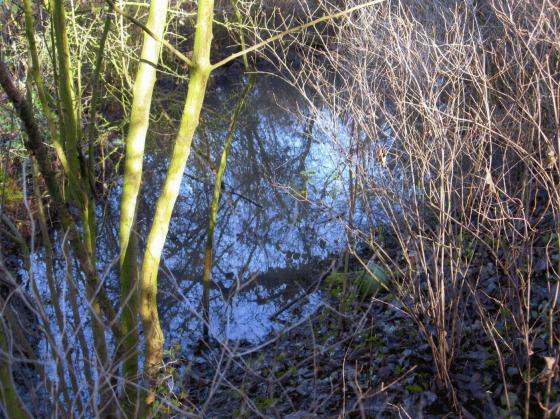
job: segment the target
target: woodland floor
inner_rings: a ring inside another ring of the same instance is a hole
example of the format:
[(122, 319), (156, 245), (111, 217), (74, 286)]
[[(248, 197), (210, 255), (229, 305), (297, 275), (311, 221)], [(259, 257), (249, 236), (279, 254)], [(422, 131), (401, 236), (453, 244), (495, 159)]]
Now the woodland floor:
[[(269, 336), (277, 340), (260, 349), (241, 342), (228, 346), (234, 356), (223, 356), (223, 347), (216, 345), (203, 351), (187, 368), (175, 370), (177, 382), (184, 389), (183, 396), (196, 406), (205, 406), (205, 417), (254, 417), (257, 413), (266, 417), (304, 418), (348, 416), (353, 417), (439, 417), (492, 418), (508, 416), (506, 390), (512, 417), (520, 417), (525, 401), (526, 386), (520, 370), (526, 366), (527, 359), (514, 355), (522, 352), (521, 345), (512, 352), (501, 347), (503, 366), (493, 343), (482, 325), (472, 298), (467, 298), (460, 326), (460, 337), (447, 370), (457, 399), (454, 404), (451, 392), (438, 377), (432, 351), (422, 330), (390, 295), (379, 295), (366, 301), (354, 300), (344, 319), (336, 313), (340, 302), (338, 290), (324, 289), (326, 303), (309, 320), (281, 336)], [(480, 291), (485, 297), (479, 299), (489, 315), (496, 319), (496, 330), (507, 339), (514, 335), (512, 324), (494, 303), (492, 296), (511, 291), (503, 288), (500, 274), (492, 263), (485, 261), (472, 268), (469, 281), (478, 281)], [(543, 417), (538, 402), (543, 400), (548, 375), (546, 334), (545, 330), (532, 343), (530, 417)], [(548, 273), (537, 264), (532, 289), (532, 316), (544, 316), (544, 305), (549, 295), (546, 278)], [(559, 382), (552, 381), (551, 406), (558, 408)], [(427, 332), (437, 339), (436, 330), (423, 320)]]

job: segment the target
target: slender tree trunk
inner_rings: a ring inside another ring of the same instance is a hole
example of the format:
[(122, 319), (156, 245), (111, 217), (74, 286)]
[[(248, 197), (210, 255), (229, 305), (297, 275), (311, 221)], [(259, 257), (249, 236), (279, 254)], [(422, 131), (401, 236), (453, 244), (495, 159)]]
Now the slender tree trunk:
[(33, 9), (31, 0), (23, 0), (26, 34), (29, 46), (29, 53), (31, 61), (31, 74), (34, 83), (37, 89), (38, 96), (42, 107), (45, 114), (52, 142), (65, 173), (68, 175), (70, 171), (66, 154), (61, 142), (60, 136), (57, 128), (55, 115), (51, 111), (50, 106), (44, 86), (40, 71), (39, 57), (35, 40), (35, 25), (33, 17)]
[(179, 130), (175, 143), (163, 190), (157, 202), (155, 214), (148, 238), (142, 266), (140, 311), (143, 325), (146, 345), (145, 360), (145, 371), (150, 387), (145, 401), (149, 408), (155, 400), (154, 387), (158, 372), (162, 362), (164, 339), (159, 320), (157, 305), (157, 277), (162, 251), (169, 227), (172, 212), (179, 192), (185, 166), (189, 156), (193, 137), (198, 125), (208, 79), (211, 71), (210, 56), (214, 2), (210, 0), (199, 0), (193, 55), (193, 62), (186, 101), (181, 119)]
[[(36, 160), (32, 158), (32, 166), (33, 186), (35, 197), (37, 204), (37, 218), (40, 229), (42, 243), (45, 255), (45, 274), (50, 295), (52, 300), (57, 302), (53, 306), (57, 325), (59, 329), (62, 347), (67, 348), (69, 347), (67, 332), (64, 327), (64, 314), (62, 310), (61, 297), (58, 292), (55, 280), (53, 250), (47, 225), (46, 216), (42, 200), (41, 190), (39, 184), (39, 169), (38, 171)], [(68, 374), (74, 391), (79, 392), (78, 381), (75, 372), (72, 368), (68, 368)], [(70, 406), (70, 397), (66, 388), (62, 389), (65, 402)], [(67, 352), (64, 356), (67, 365), (72, 365), (71, 353)], [(63, 363), (58, 363), (57, 368), (64, 369)]]
[(2, 405), (1, 411), (10, 419), (31, 419), (31, 416), (16, 391), (12, 376), (11, 362), (7, 358), (10, 354), (8, 343), (4, 331), (4, 325), (0, 325), (0, 348), (3, 352), (0, 356), (0, 401)]
[[(4, 62), (0, 58), (0, 84), (15, 108), (22, 123), (27, 136), (24, 142), (25, 146), (36, 159), (39, 169), (51, 196), (53, 205), (65, 230), (69, 230), (69, 235), (75, 255), (86, 278), (86, 284), (96, 291), (96, 297), (105, 316), (109, 321), (115, 318), (114, 308), (106, 295), (103, 287), (98, 288), (98, 279), (94, 264), (81, 239), (81, 235), (76, 224), (67, 207), (56, 178), (56, 175), (52, 169), (48, 151), (44, 144), (40, 130), (35, 121), (33, 110), (30, 104), (15, 86), (10, 73)], [(120, 328), (113, 323), (112, 330), (116, 340), (120, 339)], [(95, 319), (101, 319), (97, 315)]]
[(207, 241), (205, 249), (205, 253), (203, 279), (203, 334), (205, 338), (209, 338), (209, 324), (210, 320), (209, 311), (209, 295), (211, 279), (211, 273), (213, 262), (214, 233), (216, 224), (223, 178), (226, 168), (228, 155), (235, 132), (239, 116), (244, 106), (247, 97), (254, 83), (254, 76), (250, 75), (247, 83), (240, 97), (236, 108), (231, 118), (222, 155), (221, 154), (220, 164), (218, 169), (214, 186), (207, 232)]
[[(123, 348), (123, 379), (125, 383), (125, 410), (129, 416), (134, 416), (134, 412), (138, 405), (138, 357), (137, 353), (138, 343), (138, 256), (135, 226), (138, 196), (141, 184), (145, 143), (148, 128), (152, 95), (156, 78), (156, 70), (162, 44), (146, 33), (144, 39), (140, 62), (134, 83), (130, 125), (126, 142), (125, 169), (120, 211), (120, 284), (121, 304), (123, 308), (122, 318)], [(152, 0), (146, 28), (161, 38), (165, 27), (168, 5), (168, 0)]]
[(96, 54), (95, 69), (92, 77), (91, 98), (91, 102), (89, 112), (89, 122), (87, 127), (88, 155), (88, 162), (87, 175), (93, 191), (95, 192), (96, 172), (95, 168), (96, 162), (94, 146), (96, 130), (96, 120), (100, 94), (100, 82), (101, 72), (105, 51), (107, 39), (110, 31), (112, 19), (112, 15), (107, 12), (105, 20), (103, 31), (99, 41), (99, 47)]
[(105, 337), (105, 328), (101, 320), (101, 308), (98, 300), (97, 291), (99, 287), (96, 269), (96, 223), (95, 204), (92, 198), (89, 182), (85, 182), (87, 170), (84, 164), (80, 164), (79, 154), (79, 144), (81, 132), (76, 109), (73, 74), (70, 57), (66, 23), (66, 12), (63, 0), (51, 0), (51, 9), (53, 24), (58, 72), (57, 86), (59, 91), (59, 98), (62, 114), (61, 138), (64, 138), (63, 147), (68, 159), (68, 175), (70, 196), (81, 210), (84, 241), (84, 248), (92, 268), (90, 275), (86, 282), (86, 292), (93, 312), (91, 316), (93, 337), (96, 355), (101, 373), (108, 367), (108, 355)]

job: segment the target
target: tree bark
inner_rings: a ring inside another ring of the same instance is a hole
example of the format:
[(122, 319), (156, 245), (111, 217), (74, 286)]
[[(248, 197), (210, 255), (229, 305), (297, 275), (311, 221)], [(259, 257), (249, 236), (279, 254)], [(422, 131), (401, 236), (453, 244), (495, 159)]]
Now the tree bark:
[[(156, 70), (161, 50), (161, 43), (149, 34), (145, 32), (140, 61), (133, 89), (133, 99), (129, 129), (126, 142), (125, 169), (120, 209), (120, 291), (121, 305), (123, 309), (121, 322), (123, 335), (123, 378), (125, 385), (124, 404), (127, 415), (133, 418), (138, 407), (138, 329), (138, 254), (135, 228), (138, 197), (141, 185), (145, 144), (148, 127), (153, 90), (156, 79)], [(161, 38), (164, 32), (167, 15), (168, 0), (153, 0), (150, 5), (147, 27), (152, 33)]]
[(179, 130), (175, 143), (170, 164), (163, 189), (157, 203), (154, 219), (148, 237), (142, 267), (140, 296), (140, 310), (144, 331), (146, 345), (145, 358), (145, 371), (149, 384), (149, 390), (145, 400), (149, 410), (155, 399), (154, 389), (159, 369), (162, 363), (164, 338), (160, 325), (157, 304), (157, 278), (160, 260), (168, 230), (173, 209), (179, 192), (184, 170), (190, 153), (193, 137), (199, 123), (200, 114), (205, 95), (207, 83), (211, 71), (210, 56), (210, 50), (212, 39), (212, 28), (214, 5), (213, 0), (199, 0), (198, 5), (196, 29), (194, 42), (193, 63), (186, 101), (181, 119)]

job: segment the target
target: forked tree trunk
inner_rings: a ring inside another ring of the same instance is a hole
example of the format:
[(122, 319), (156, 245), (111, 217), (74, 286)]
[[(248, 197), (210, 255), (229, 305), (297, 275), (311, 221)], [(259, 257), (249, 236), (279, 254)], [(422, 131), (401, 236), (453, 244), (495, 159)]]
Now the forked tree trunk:
[(198, 0), (198, 6), (192, 65), (186, 101), (180, 123), (179, 131), (175, 143), (163, 190), (158, 200), (154, 218), (148, 237), (142, 267), (140, 297), (140, 310), (143, 326), (146, 346), (145, 359), (145, 372), (150, 386), (145, 401), (149, 409), (155, 399), (154, 388), (158, 372), (162, 362), (164, 338), (159, 321), (157, 302), (157, 277), (162, 251), (168, 231), (172, 212), (179, 192), (185, 166), (189, 156), (193, 137), (199, 123), (200, 114), (206, 90), (207, 82), (212, 68), (210, 62), (210, 50), (212, 39), (212, 28), (214, 5), (214, 0)]
[[(136, 233), (136, 212), (142, 174), (145, 143), (148, 127), (152, 95), (156, 78), (156, 70), (161, 50), (161, 43), (145, 32), (140, 61), (133, 89), (133, 98), (130, 123), (126, 144), (125, 169), (120, 210), (120, 294), (122, 310), (123, 359), (124, 403), (125, 411), (129, 417), (134, 417), (138, 402), (138, 276), (139, 272)], [(168, 0), (152, 0), (147, 25), (151, 32), (161, 38), (163, 34), (167, 16)]]

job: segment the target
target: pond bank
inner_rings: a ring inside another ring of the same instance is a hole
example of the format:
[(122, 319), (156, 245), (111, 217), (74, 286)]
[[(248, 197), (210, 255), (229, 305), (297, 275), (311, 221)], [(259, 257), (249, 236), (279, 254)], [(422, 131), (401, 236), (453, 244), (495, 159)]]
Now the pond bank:
[[(179, 388), (188, 389), (188, 394), (174, 394), (178, 403), (191, 403), (204, 408), (192, 412), (203, 417), (278, 417), (295, 419), (333, 417), (420, 417), (437, 418), (450, 415), (468, 418), (483, 417), (505, 417), (508, 398), (513, 412), (520, 411), (523, 401), (524, 383), (514, 358), (501, 359), (477, 315), (474, 301), (470, 300), (461, 326), (462, 335), (448, 372), (454, 390), (447, 388), (437, 377), (433, 350), (425, 333), (436, 334), (427, 319), (413, 318), (410, 308), (390, 294), (381, 292), (376, 297), (360, 298), (350, 289), (351, 298), (344, 313), (340, 313), (340, 292), (324, 281), (320, 290), (321, 302), (317, 310), (294, 325), (270, 334), (257, 344), (243, 341), (216, 342), (200, 351), (197, 356), (176, 368), (171, 362), (168, 372)], [(535, 391), (543, 391), (549, 363), (544, 341), (534, 341), (532, 360), (537, 377), (533, 385)], [(500, 274), (491, 268), (487, 260), (480, 260), (468, 279), (480, 278), (489, 296), (500, 283)], [(544, 282), (534, 281), (535, 304), (547, 294)], [(505, 388), (500, 366), (501, 361), (508, 379)], [(535, 275), (543, 276), (546, 272), (535, 268)], [(409, 305), (415, 304), (411, 299), (405, 299)]]

